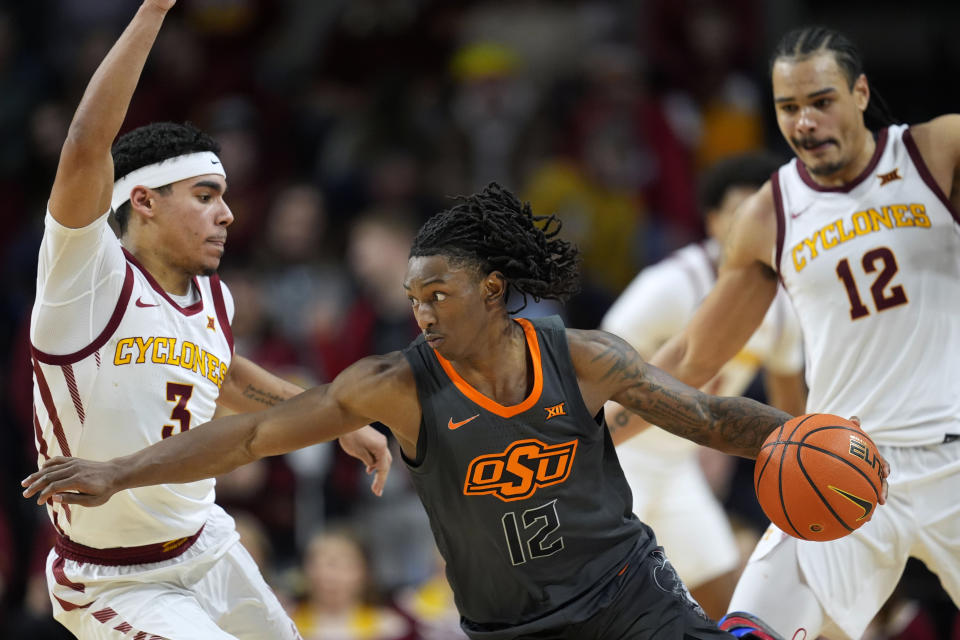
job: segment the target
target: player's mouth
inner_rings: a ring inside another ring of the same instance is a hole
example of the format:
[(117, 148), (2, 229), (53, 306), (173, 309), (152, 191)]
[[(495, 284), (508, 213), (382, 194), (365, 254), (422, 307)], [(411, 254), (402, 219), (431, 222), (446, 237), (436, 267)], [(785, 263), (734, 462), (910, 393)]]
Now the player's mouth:
[(206, 242), (217, 247), (222, 251), (225, 249), (226, 236), (221, 237), (209, 238)]
[(443, 337), (437, 334), (429, 333), (425, 333), (424, 338), (427, 343), (431, 348), (436, 349), (443, 341)]
[(836, 146), (836, 142), (831, 139), (822, 140), (808, 139), (800, 140), (795, 138), (794, 143), (798, 148), (814, 154), (824, 152), (831, 146)]

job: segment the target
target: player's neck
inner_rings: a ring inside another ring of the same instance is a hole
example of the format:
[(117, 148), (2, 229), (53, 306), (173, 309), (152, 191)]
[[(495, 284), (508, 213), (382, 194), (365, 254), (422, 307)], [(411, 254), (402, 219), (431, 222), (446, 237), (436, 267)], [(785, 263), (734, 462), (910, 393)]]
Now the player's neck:
[(159, 285), (164, 291), (176, 295), (186, 295), (190, 290), (192, 275), (172, 265), (157, 250), (146, 247), (139, 246), (134, 243), (124, 241), (124, 246)]
[(504, 317), (505, 324), (493, 326), (475, 344), (470, 355), (453, 362), (455, 368), (461, 376), (471, 384), (477, 391), (501, 404), (508, 405), (518, 404), (529, 394), (533, 379), (529, 349), (525, 333), (522, 326), (509, 317)]

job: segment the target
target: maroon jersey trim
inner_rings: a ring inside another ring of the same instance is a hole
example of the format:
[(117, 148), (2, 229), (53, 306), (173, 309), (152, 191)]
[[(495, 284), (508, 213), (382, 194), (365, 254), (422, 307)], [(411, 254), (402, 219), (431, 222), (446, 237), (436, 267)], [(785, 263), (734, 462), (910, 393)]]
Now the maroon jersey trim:
[(214, 274), (209, 279), (210, 286), (216, 313), (221, 329), (226, 340), (232, 356), (234, 350), (234, 340), (229, 318), (227, 313), (220, 280), (218, 275)]
[(777, 232), (776, 233), (776, 245), (774, 270), (779, 276), (781, 273), (781, 263), (786, 231), (786, 221), (779, 178), (779, 170), (770, 175), (771, 185), (773, 193), (776, 215)]
[(159, 562), (180, 556), (194, 544), (205, 527), (201, 527), (196, 533), (188, 537), (170, 541), (132, 547), (98, 548), (89, 547), (77, 543), (62, 535), (58, 536), (54, 548), (60, 558), (103, 566), (123, 566)]
[(910, 130), (908, 128), (903, 135), (903, 141), (910, 157), (923, 180), (931, 190), (940, 200), (948, 210), (957, 224), (960, 224), (960, 214), (954, 207), (950, 200), (940, 187), (936, 181), (922, 157)]
[[(123, 252), (128, 262), (136, 267), (144, 276), (152, 288), (175, 309), (185, 316), (190, 316), (199, 313), (203, 308), (203, 301), (201, 295), (201, 299), (187, 307), (183, 307), (173, 300), (169, 295), (142, 264), (128, 251), (124, 247)], [(200, 290), (196, 276), (192, 280), (193, 285), (199, 292)]]
[(125, 277), (121, 292), (114, 310), (104, 329), (91, 344), (84, 348), (71, 354), (57, 355), (50, 354), (40, 350), (31, 344), (31, 350), (34, 357), (39, 361), (45, 364), (62, 366), (72, 364), (80, 361), (97, 351), (104, 345), (115, 331), (119, 325), (130, 299), (133, 287), (133, 273), (131, 267), (127, 265)]

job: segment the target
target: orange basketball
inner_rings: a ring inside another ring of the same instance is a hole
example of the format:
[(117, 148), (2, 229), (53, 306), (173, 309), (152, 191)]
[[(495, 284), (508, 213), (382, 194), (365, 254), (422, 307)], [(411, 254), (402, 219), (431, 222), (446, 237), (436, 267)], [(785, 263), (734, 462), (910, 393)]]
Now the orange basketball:
[(880, 461), (875, 444), (855, 423), (832, 414), (808, 414), (793, 418), (771, 433), (762, 446), (756, 460), (754, 476), (755, 489), (759, 502), (768, 518), (783, 531), (800, 539), (824, 541), (840, 538), (861, 526), (871, 518), (877, 505), (882, 485)]

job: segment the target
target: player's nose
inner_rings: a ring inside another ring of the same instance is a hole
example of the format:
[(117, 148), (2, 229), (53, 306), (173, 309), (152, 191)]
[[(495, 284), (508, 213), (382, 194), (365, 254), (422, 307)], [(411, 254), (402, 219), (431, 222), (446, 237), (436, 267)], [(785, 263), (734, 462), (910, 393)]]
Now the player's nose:
[(219, 213), (217, 221), (219, 225), (225, 226), (229, 226), (234, 220), (234, 216), (230, 208), (225, 201), (221, 201), (221, 212)]
[(796, 125), (798, 130), (806, 132), (814, 130), (817, 125), (813, 109), (809, 107), (802, 107), (800, 110)]
[(433, 327), (436, 322), (436, 317), (431, 306), (425, 303), (419, 303), (414, 306), (414, 313), (417, 324), (422, 331), (425, 331)]

